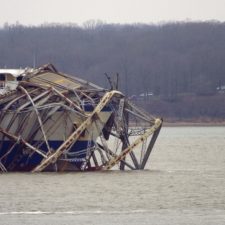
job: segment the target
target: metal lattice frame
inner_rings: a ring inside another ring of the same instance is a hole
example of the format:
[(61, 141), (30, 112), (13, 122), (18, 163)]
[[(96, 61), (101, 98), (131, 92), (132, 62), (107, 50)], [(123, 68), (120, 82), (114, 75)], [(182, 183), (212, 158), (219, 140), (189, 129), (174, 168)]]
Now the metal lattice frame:
[[(109, 170), (117, 164), (121, 170), (128, 169), (135, 170), (140, 169), (144, 169), (154, 145), (162, 125), (162, 119), (157, 119), (140, 109), (132, 103), (120, 92), (116, 90), (108, 91), (92, 86), (88, 88), (83, 87), (78, 89), (65, 88), (50, 82), (43, 84), (34, 83), (29, 80), (40, 73), (47, 71), (58, 73), (55, 68), (45, 67), (39, 69), (32, 73), (27, 75), (24, 80), (19, 83), (17, 90), (8, 93), (0, 97), (0, 133), (1, 137), (0, 148), (0, 170), (4, 172), (17, 170), (18, 164), (23, 156), (26, 155), (28, 161), (35, 153), (41, 158), (40, 163), (34, 167), (25, 170), (36, 172), (49, 170), (54, 171), (62, 171), (67, 170), (68, 165), (72, 165), (79, 155), (86, 154), (85, 158), (79, 159), (82, 163), (81, 167), (76, 169), (83, 171), (92, 170)], [(49, 138), (56, 133), (61, 125), (60, 118), (65, 117), (65, 125), (68, 122), (74, 125), (72, 130), (66, 129), (64, 142), (58, 148), (52, 148), (49, 143)], [(85, 131), (89, 132), (89, 137), (93, 137), (92, 128), (99, 132), (97, 140), (90, 138), (86, 149), (74, 153), (70, 151), (71, 147), (79, 140)], [(105, 124), (100, 116), (106, 106), (111, 109), (111, 116)], [(84, 106), (86, 104), (90, 105), (94, 109), (90, 112), (86, 112)], [(71, 115), (75, 116), (81, 121), (79, 125), (75, 124)], [(9, 142), (7, 149), (3, 149), (4, 140)], [(66, 155), (75, 156), (67, 159)], [(60, 116), (55, 116), (60, 110)], [(12, 159), (9, 164), (9, 155)], [(68, 76), (67, 79), (74, 80)], [(113, 145), (112, 140), (117, 144)]]

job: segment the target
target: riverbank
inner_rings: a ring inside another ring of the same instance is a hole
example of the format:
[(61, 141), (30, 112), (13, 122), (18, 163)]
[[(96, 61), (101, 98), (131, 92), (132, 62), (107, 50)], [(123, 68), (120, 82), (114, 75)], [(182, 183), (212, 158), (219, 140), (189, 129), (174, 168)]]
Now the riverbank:
[(198, 126), (206, 126), (204, 127), (213, 126), (225, 126), (225, 120), (221, 121), (169, 121), (171, 120), (165, 121), (164, 119), (163, 126), (166, 127), (171, 127), (188, 126), (188, 127), (195, 126), (193, 127)]
[(163, 117), (165, 122), (174, 123), (178, 125), (221, 125), (225, 125), (225, 95), (221, 95), (217, 94), (217, 95), (206, 96), (190, 95), (186, 95), (177, 97), (177, 99), (171, 102), (163, 99), (162, 97), (157, 97), (155, 96), (145, 101), (140, 101), (136, 102), (137, 105), (143, 108), (151, 114), (159, 117)]

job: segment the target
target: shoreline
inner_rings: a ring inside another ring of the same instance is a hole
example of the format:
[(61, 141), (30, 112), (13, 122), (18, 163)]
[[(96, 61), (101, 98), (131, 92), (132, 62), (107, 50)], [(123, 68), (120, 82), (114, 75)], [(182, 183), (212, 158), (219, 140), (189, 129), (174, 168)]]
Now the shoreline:
[(184, 121), (180, 121), (172, 122), (164, 121), (163, 123), (163, 127), (191, 127), (189, 126), (196, 127), (203, 127), (201, 126), (208, 127), (220, 127), (225, 126), (225, 121), (221, 121), (213, 122), (214, 121), (208, 122), (193, 122), (195, 121), (190, 122)]

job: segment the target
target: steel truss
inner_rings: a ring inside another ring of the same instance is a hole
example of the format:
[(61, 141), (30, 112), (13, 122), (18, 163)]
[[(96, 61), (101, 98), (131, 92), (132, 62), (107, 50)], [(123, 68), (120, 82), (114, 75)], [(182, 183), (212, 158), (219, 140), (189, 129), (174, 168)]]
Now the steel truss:
[[(106, 90), (77, 78), (74, 78), (64, 74), (59, 73), (52, 65), (46, 65), (26, 74), (21, 82), (19, 82), (17, 89), (1, 96), (0, 97), (0, 171), (4, 172), (11, 171), (28, 171), (32, 172), (51, 171), (65, 171), (76, 170), (80, 171), (101, 170), (108, 170), (117, 166), (121, 170), (129, 169), (134, 170), (144, 169), (154, 146), (162, 125), (162, 119), (156, 118), (150, 115), (136, 106), (130, 101), (120, 92), (116, 90)], [(62, 122), (65, 130), (63, 142), (55, 148), (51, 144), (52, 137), (57, 135), (62, 129)], [(70, 150), (84, 137), (88, 137), (86, 148), (76, 151)], [(61, 76), (62, 80), (44, 79), (53, 74)], [(35, 155), (40, 161), (35, 165), (30, 165), (29, 162)], [(106, 108), (110, 115), (105, 122), (101, 117), (106, 112)], [(26, 163), (22, 158), (26, 157)], [(86, 110), (88, 105), (89, 110)]]

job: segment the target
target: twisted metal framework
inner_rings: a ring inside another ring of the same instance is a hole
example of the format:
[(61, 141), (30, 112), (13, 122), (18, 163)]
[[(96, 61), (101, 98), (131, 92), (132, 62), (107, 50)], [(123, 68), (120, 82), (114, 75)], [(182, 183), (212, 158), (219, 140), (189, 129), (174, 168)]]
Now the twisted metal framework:
[(33, 172), (50, 171), (78, 171), (101, 170), (108, 170), (118, 165), (120, 170), (129, 169), (133, 170), (144, 169), (148, 160), (162, 125), (162, 120), (155, 118), (137, 107), (132, 103), (120, 92), (116, 90), (109, 91), (77, 78), (60, 73), (51, 65), (47, 65), (25, 73), (22, 81), (18, 83), (17, 89), (0, 96), (0, 169), (2, 172), (13, 171), (29, 171)]

